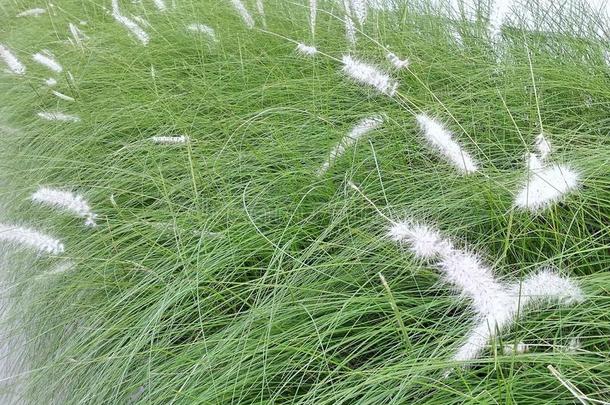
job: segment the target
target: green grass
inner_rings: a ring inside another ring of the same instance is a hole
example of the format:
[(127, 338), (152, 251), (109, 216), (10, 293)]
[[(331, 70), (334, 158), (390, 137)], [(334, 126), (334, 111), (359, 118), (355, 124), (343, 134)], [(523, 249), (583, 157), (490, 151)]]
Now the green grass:
[[(11, 287), (2, 292), (14, 305), (4, 328), (23, 340), (14, 349), (21, 361), (20, 397), (28, 403), (155, 404), (303, 403), (312, 404), (573, 404), (577, 400), (546, 367), (551, 365), (593, 401), (610, 401), (609, 229), (610, 213), (610, 70), (602, 55), (608, 40), (595, 36), (594, 25), (608, 22), (582, 9), (580, 14), (557, 9), (541, 18), (561, 34), (505, 28), (501, 56), (487, 38), (485, 8), (477, 22), (451, 22), (422, 4), (390, 13), (371, 13), (353, 55), (386, 67), (384, 46), (412, 62), (409, 70), (395, 73), (401, 85), (395, 99), (379, 95), (343, 78), (338, 61), (347, 50), (339, 7), (325, 1), (320, 4), (315, 44), (324, 54), (310, 60), (296, 55), (293, 40), (311, 44), (306, 5), (278, 0), (266, 0), (268, 30), (247, 30), (226, 0), (179, 0), (177, 9), (158, 13), (150, 2), (121, 4), (124, 14), (143, 15), (150, 23), (151, 44), (144, 48), (105, 12), (110, 2), (65, 0), (41, 18), (14, 19), (16, 12), (39, 4), (16, 0), (0, 6), (1, 38), (29, 68), (24, 78), (1, 73), (0, 222), (27, 224), (63, 239), (67, 251), (59, 258), (33, 257), (20, 250), (6, 250), (2, 270)], [(540, 307), (521, 320), (469, 367), (443, 379), (450, 358), (471, 324), (472, 313), (430, 266), (418, 262), (384, 236), (387, 224), (362, 197), (345, 186), (352, 179), (386, 214), (396, 219), (409, 215), (428, 220), (482, 254), (502, 278), (517, 280), (545, 265), (553, 265), (580, 283), (587, 296), (585, 303), (568, 308)], [(512, 198), (525, 176), (523, 158), (542, 128), (556, 147), (553, 159), (573, 165), (582, 175), (583, 187), (539, 216), (512, 210)], [(481, 163), (481, 173), (463, 177), (423, 145), (412, 114), (421, 110), (440, 116)], [(97, 229), (83, 228), (82, 221), (30, 203), (27, 198), (40, 184), (82, 191), (99, 216)], [(329, 151), (360, 118), (380, 112), (388, 116), (385, 126), (347, 152), (321, 179), (314, 176)], [(52, 50), (65, 68), (56, 89), (77, 99), (73, 104), (56, 99), (42, 83), (51, 73), (31, 62), (30, 55), (43, 49)], [(184, 147), (163, 147), (147, 142), (150, 135), (188, 134), (193, 142)], [(83, 121), (73, 124), (42, 122), (35, 113), (52, 109), (79, 115)], [(66, 43), (69, 22), (88, 21), (80, 28), (90, 37), (82, 50)], [(186, 24), (201, 22), (216, 28), (218, 44), (185, 31)], [(522, 341), (533, 346), (527, 354), (503, 355), (500, 347)], [(76, 269), (60, 275), (40, 277), (66, 258), (75, 262)], [(562, 353), (558, 347), (579, 336), (583, 347), (576, 353)], [(465, 46), (459, 47), (451, 35), (452, 29), (460, 29)], [(585, 31), (576, 36), (571, 24), (577, 17)]]

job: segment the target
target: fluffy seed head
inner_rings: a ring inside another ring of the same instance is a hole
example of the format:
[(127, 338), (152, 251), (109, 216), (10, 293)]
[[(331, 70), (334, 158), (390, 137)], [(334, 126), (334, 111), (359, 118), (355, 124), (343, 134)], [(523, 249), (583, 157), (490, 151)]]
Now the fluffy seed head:
[(112, 16), (119, 24), (123, 25), (126, 29), (130, 31), (133, 36), (137, 39), (145, 46), (149, 43), (150, 39), (149, 35), (133, 20), (121, 14), (118, 4), (118, 0), (112, 0)]
[(453, 140), (453, 135), (450, 131), (443, 127), (441, 123), (425, 114), (420, 114), (416, 117), (419, 125), (422, 130), (424, 136), (430, 145), (436, 149), (459, 171), (465, 174), (475, 173), (478, 169), (477, 165), (471, 157), (469, 153), (462, 149), (458, 143)]
[(14, 74), (19, 75), (24, 75), (26, 72), (26, 68), (9, 49), (2, 44), (0, 44), (0, 57), (4, 62), (7, 66), (9, 71)]
[(406, 60), (401, 60), (398, 56), (393, 53), (389, 52), (386, 57), (391, 64), (397, 69), (403, 69), (408, 67), (410, 63), (409, 60), (405, 59)]
[(214, 41), (217, 41), (216, 35), (214, 29), (206, 25), (198, 23), (193, 23), (187, 26), (187, 30), (194, 32), (201, 33), (208, 36), (208, 37)]
[(47, 205), (74, 214), (79, 217), (85, 218), (86, 220), (85, 224), (88, 226), (96, 226), (95, 220), (96, 216), (91, 210), (89, 205), (82, 196), (71, 192), (45, 187), (40, 187), (31, 197), (32, 201), (41, 204)]
[(544, 134), (541, 133), (536, 137), (535, 142), (535, 146), (538, 153), (539, 158), (543, 161), (545, 161), (548, 156), (552, 151), (550, 142), (545, 138)]
[(392, 97), (397, 90), (398, 84), (397, 82), (390, 78), (390, 76), (374, 66), (357, 60), (348, 55), (344, 55), (342, 59), (343, 61), (343, 72), (348, 76), (357, 82), (374, 87), (376, 89), (382, 93)]
[(299, 43), (296, 48), (297, 52), (298, 53), (305, 56), (314, 56), (318, 52), (316, 47), (303, 44), (304, 43)]
[(41, 118), (50, 121), (73, 122), (79, 122), (80, 120), (79, 116), (71, 115), (59, 112), (40, 112), (36, 114)]
[(49, 51), (44, 50), (44, 51), (37, 53), (33, 55), (33, 60), (42, 65), (46, 67), (56, 73), (61, 73), (63, 70), (62, 66), (56, 61)]
[(172, 145), (185, 144), (189, 141), (189, 137), (187, 136), (182, 135), (180, 136), (154, 136), (150, 138), (150, 141), (156, 144), (163, 144)]
[(229, 0), (242, 19), (247, 28), (251, 29), (254, 28), (255, 23), (254, 20), (249, 12), (246, 8), (241, 0)]
[(409, 248), (415, 256), (421, 259), (432, 259), (440, 255), (445, 255), (452, 250), (452, 246), (450, 242), (444, 239), (441, 234), (432, 228), (422, 224), (412, 223), (409, 221), (402, 221), (392, 224), (388, 232), (388, 237), (397, 242), (409, 244)]
[(13, 225), (0, 224), (0, 241), (6, 242), (19, 245), (36, 250), (42, 253), (55, 254), (61, 254), (64, 250), (64, 246), (60, 241), (42, 233), (29, 228), (21, 227)]
[(527, 182), (515, 198), (515, 206), (522, 209), (526, 209), (532, 211), (537, 211), (546, 208), (562, 199), (565, 195), (579, 187), (579, 174), (567, 166), (554, 164), (552, 165), (532, 172)]
[(27, 17), (32, 16), (37, 17), (42, 15), (46, 13), (46, 9), (42, 8), (31, 8), (33, 9), (24, 10), (24, 11), (17, 14), (16, 17)]

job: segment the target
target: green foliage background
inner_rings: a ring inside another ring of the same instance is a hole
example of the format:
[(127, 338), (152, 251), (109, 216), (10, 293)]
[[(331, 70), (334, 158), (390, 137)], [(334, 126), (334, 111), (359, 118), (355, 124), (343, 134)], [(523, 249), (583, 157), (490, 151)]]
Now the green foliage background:
[[(487, 32), (487, 7), (481, 3), (477, 21), (449, 20), (426, 3), (402, 5), (397, 12), (371, 12), (352, 55), (387, 68), (386, 48), (411, 61), (410, 69), (392, 73), (400, 81), (399, 96), (391, 99), (352, 83), (341, 74), (340, 57), (348, 51), (340, 7), (332, 2), (320, 1), (315, 41), (309, 31), (309, 9), (304, 2), (265, 0), (267, 27), (248, 30), (226, 0), (178, 0), (177, 7), (160, 14), (149, 1), (121, 3), (122, 13), (140, 15), (149, 21), (150, 45), (143, 47), (109, 15), (109, 1), (64, 0), (40, 18), (14, 18), (20, 10), (40, 5), (29, 1), (13, 0), (0, 6), (1, 38), (29, 68), (25, 78), (0, 73), (2, 221), (35, 227), (63, 239), (67, 250), (61, 258), (32, 257), (19, 250), (5, 251), (2, 269), (11, 286), (2, 293), (14, 304), (5, 328), (24, 339), (17, 349), (26, 370), (19, 396), (30, 403), (155, 404), (303, 403), (318, 404), (492, 404), (574, 404), (575, 398), (546, 367), (550, 364), (591, 399), (610, 401), (609, 317), (610, 121), (610, 70), (603, 57), (608, 41), (596, 32), (608, 22), (584, 8), (541, 10), (533, 3), (523, 3), (556, 32), (504, 28), (501, 45), (491, 44)], [(588, 299), (574, 308), (537, 308), (502, 336), (480, 360), (444, 379), (449, 359), (471, 324), (472, 314), (429, 266), (419, 263), (384, 237), (387, 224), (364, 200), (345, 185), (352, 179), (386, 214), (396, 219), (409, 215), (426, 220), (481, 253), (501, 277), (515, 281), (548, 264), (579, 281)], [(552, 159), (570, 164), (582, 174), (583, 188), (538, 217), (512, 209), (512, 198), (525, 177), (524, 155), (542, 129), (556, 148)], [(481, 174), (462, 177), (424, 145), (412, 114), (423, 111), (440, 117), (482, 164)], [(27, 198), (41, 184), (83, 192), (99, 216), (97, 229), (84, 228), (81, 221), (32, 204)], [(320, 179), (315, 174), (330, 150), (359, 119), (378, 113), (387, 115), (385, 126), (350, 150)], [(77, 99), (73, 104), (56, 99), (42, 82), (51, 72), (31, 62), (31, 54), (49, 48), (66, 68), (55, 89)], [(189, 145), (169, 147), (150, 144), (149, 136), (184, 133), (192, 139)], [(80, 115), (81, 123), (44, 122), (35, 115), (40, 111), (59, 111)], [(90, 37), (81, 49), (67, 42), (69, 21), (79, 26)], [(323, 54), (309, 60), (295, 53), (295, 42), (314, 43)], [(185, 28), (196, 21), (215, 28), (218, 43)], [(503, 355), (501, 346), (523, 341), (532, 346), (527, 354)], [(58, 275), (44, 275), (65, 258), (75, 262), (75, 269)], [(574, 354), (559, 350), (571, 337), (580, 337), (583, 346)], [(387, 278), (390, 290), (383, 288), (378, 273)], [(452, 35), (457, 30), (464, 40), (461, 46)]]

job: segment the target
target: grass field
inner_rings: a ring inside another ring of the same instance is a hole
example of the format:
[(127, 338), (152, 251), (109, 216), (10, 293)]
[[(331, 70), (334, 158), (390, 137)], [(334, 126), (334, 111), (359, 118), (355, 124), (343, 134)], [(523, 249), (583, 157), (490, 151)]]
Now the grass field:
[[(498, 38), (490, 38), (485, 4), (475, 20), (450, 20), (424, 2), (401, 5), (394, 11), (370, 10), (363, 26), (356, 22), (356, 44), (347, 42), (341, 2), (319, 1), (314, 34), (308, 1), (265, 0), (263, 21), (254, 1), (243, 1), (255, 24), (249, 29), (229, 0), (167, 0), (164, 12), (151, 1), (120, 3), (120, 13), (150, 36), (145, 45), (112, 15), (111, 1), (75, 0), (41, 4), (20, 0), (0, 4), (1, 42), (28, 69), (23, 75), (0, 72), (0, 161), (1, 223), (30, 227), (62, 241), (66, 250), (56, 255), (36, 254), (15, 244), (2, 244), (3, 299), (10, 305), (2, 330), (12, 344), (9, 364), (16, 375), (2, 382), (14, 401), (36, 404), (284, 404), (594, 404), (610, 402), (610, 251), (610, 68), (606, 61), (608, 21), (583, 7), (538, 9), (535, 2), (524, 2), (544, 31), (505, 25)], [(549, 265), (580, 285), (586, 299), (577, 305), (536, 305), (489, 343), (480, 357), (463, 365), (450, 360), (475, 320), (469, 301), (441, 279), (437, 269), (387, 238), (388, 222), (377, 210), (394, 222), (409, 216), (433, 224), (462, 247), (478, 253), (500, 279), (515, 283)], [(535, 213), (515, 208), (514, 197), (528, 177), (525, 157), (542, 131), (553, 147), (552, 161), (571, 166), (580, 176), (580, 187), (545, 209)], [(414, 116), (422, 112), (438, 118), (479, 164), (477, 173), (461, 174), (426, 144)], [(97, 227), (85, 227), (82, 219), (32, 202), (30, 197), (41, 185), (81, 193), (97, 215)], [(389, 73), (400, 85), (392, 98), (351, 80), (342, 71), (342, 57), (348, 53)], [(337, 156), (324, 175), (318, 173), (330, 150), (362, 119), (378, 114), (385, 123)], [(58, 73), (32, 60), (32, 55), (47, 49), (64, 69)], [(188, 142), (170, 145), (151, 142), (153, 136), (188, 135)], [(407, 69), (394, 70), (385, 57), (389, 51), (410, 62)], [(77, 123), (43, 119), (39, 112), (79, 117)], [(316, 46), (318, 53), (311, 58), (294, 50), (298, 43)], [(216, 37), (186, 29), (195, 22), (212, 27)], [(14, 17), (33, 6), (47, 9), (41, 16)], [(505, 351), (521, 342), (529, 347), (525, 353)], [(70, 22), (83, 34), (76, 41), (69, 28)]]

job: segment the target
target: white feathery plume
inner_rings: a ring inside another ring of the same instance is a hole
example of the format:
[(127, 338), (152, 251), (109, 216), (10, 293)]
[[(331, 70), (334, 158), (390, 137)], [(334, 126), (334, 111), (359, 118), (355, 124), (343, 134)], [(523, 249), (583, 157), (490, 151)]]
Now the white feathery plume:
[(187, 30), (194, 32), (201, 33), (206, 35), (212, 39), (213, 41), (217, 41), (216, 35), (214, 29), (206, 25), (198, 23), (192, 23), (187, 26)]
[(82, 43), (83, 41), (88, 39), (88, 36), (81, 31), (75, 24), (71, 23), (69, 23), (69, 29), (72, 36), (77, 46), (82, 47)]
[(82, 196), (71, 192), (45, 187), (40, 187), (31, 197), (32, 201), (72, 213), (79, 217), (85, 218), (85, 226), (96, 226), (95, 220), (96, 216), (92, 211), (89, 205)]
[(374, 66), (357, 60), (348, 55), (344, 55), (342, 59), (344, 65), (343, 68), (343, 72), (357, 82), (371, 86), (375, 88), (379, 91), (389, 96), (393, 96), (397, 89), (398, 83), (394, 80), (386, 73)]
[(53, 90), (52, 93), (54, 95), (60, 99), (64, 100), (65, 101), (74, 102), (75, 100), (75, 99), (71, 97), (57, 91)]
[(127, 29), (145, 46), (149, 43), (150, 39), (149, 35), (133, 20), (121, 14), (119, 8), (118, 4), (118, 0), (112, 0), (112, 16), (118, 23), (122, 25)]
[(258, 13), (261, 18), (263, 26), (265, 29), (267, 28), (266, 15), (265, 13), (263, 0), (256, 0), (256, 4), (257, 10)]
[(368, 13), (367, 0), (351, 0), (350, 8), (352, 9), (350, 14), (354, 16), (358, 21), (361, 26), (365, 23)]
[(535, 139), (535, 146), (538, 153), (539, 158), (543, 161), (545, 161), (548, 156), (552, 151), (551, 145), (550, 143), (546, 138), (543, 133), (540, 133)]
[(153, 2), (157, 9), (162, 12), (167, 10), (167, 7), (164, 0), (153, 0)]
[(441, 123), (425, 114), (419, 114), (416, 118), (419, 125), (423, 133), (429, 144), (438, 150), (456, 169), (465, 174), (475, 173), (478, 169), (477, 165), (468, 152), (462, 149), (458, 143), (453, 140), (453, 135), (450, 131), (443, 127)]
[(317, 0), (310, 0), (309, 2), (310, 14), (310, 18), (309, 20), (310, 24), (310, 28), (312, 36), (312, 37), (315, 36), (315, 32), (317, 13)]
[(11, 73), (19, 75), (24, 75), (26, 72), (26, 68), (9, 49), (2, 44), (0, 44), (0, 58), (4, 61), (8, 68)]
[(397, 55), (393, 54), (395, 53), (389, 52), (386, 57), (391, 64), (397, 69), (401, 69), (406, 68), (410, 65), (409, 59), (401, 60)]
[(17, 14), (16, 17), (26, 17), (33, 16), (37, 17), (42, 15), (42, 14), (46, 13), (47, 10), (43, 8), (33, 8), (24, 11)]
[(185, 144), (189, 141), (189, 137), (187, 136), (182, 135), (180, 136), (154, 136), (150, 138), (150, 141), (156, 144), (167, 144), (172, 145), (181, 144)]
[(567, 305), (581, 301), (585, 298), (579, 287), (572, 281), (549, 269), (543, 269), (533, 275), (526, 277), (523, 282), (506, 285), (495, 278), (491, 269), (482, 262), (476, 254), (455, 248), (451, 242), (431, 227), (407, 221), (392, 223), (387, 236), (395, 241), (407, 244), (416, 257), (430, 261), (436, 260), (435, 266), (441, 273), (444, 280), (454, 286), (463, 295), (470, 299), (472, 308), (477, 313), (477, 321), (452, 358), (456, 361), (469, 361), (477, 358), (485, 348), (497, 331), (501, 331), (507, 327), (528, 308), (534, 303), (549, 302), (557, 302)]
[(355, 24), (350, 16), (346, 14), (345, 18), (346, 38), (348, 42), (352, 47), (355, 46), (357, 41)]
[(0, 224), (0, 241), (17, 244), (45, 253), (54, 254), (61, 254), (64, 250), (64, 245), (58, 240), (42, 233), (29, 228), (21, 227), (12, 225)]
[(383, 124), (383, 119), (380, 115), (376, 115), (361, 120), (357, 125), (353, 127), (349, 133), (343, 137), (339, 143), (331, 150), (327, 159), (318, 171), (318, 176), (325, 174), (335, 160), (345, 153), (346, 150), (352, 146), (361, 138), (365, 136)]
[[(564, 165), (553, 164), (545, 167), (541, 165), (531, 172), (529, 177), (526, 183), (516, 196), (514, 203), (516, 207), (533, 211), (537, 211), (546, 208), (554, 203), (559, 201), (568, 193), (579, 187), (580, 182), (578, 173), (572, 169)], [(530, 159), (530, 168), (532, 165), (532, 159)]]
[(554, 302), (565, 305), (569, 305), (584, 301), (583, 291), (572, 280), (560, 276), (555, 272), (549, 269), (544, 269), (520, 282), (506, 288), (509, 301), (497, 306), (495, 311), (484, 317), (471, 329), (465, 341), (459, 348), (453, 357), (453, 361), (464, 362), (476, 359), (486, 347), (488, 342), (496, 335), (496, 331), (501, 332), (516, 320), (517, 316), (523, 316), (527, 309), (537, 303), (549, 303)]
[(45, 80), (45, 84), (50, 87), (57, 85), (57, 80), (53, 78), (49, 78)]
[(73, 122), (79, 122), (80, 120), (79, 116), (71, 115), (59, 112), (38, 112), (37, 115), (41, 118), (50, 121)]
[(63, 70), (62, 66), (58, 63), (49, 51), (45, 50), (44, 51), (37, 53), (33, 55), (33, 60), (40, 64), (57, 73), (61, 73)]
[(296, 49), (299, 54), (306, 56), (313, 56), (317, 54), (317, 48), (313, 46), (306, 45), (302, 43), (298, 43)]
[(241, 0), (229, 0), (242, 19), (244, 23), (249, 29), (253, 28), (255, 24), (254, 20), (249, 12), (246, 8)]

